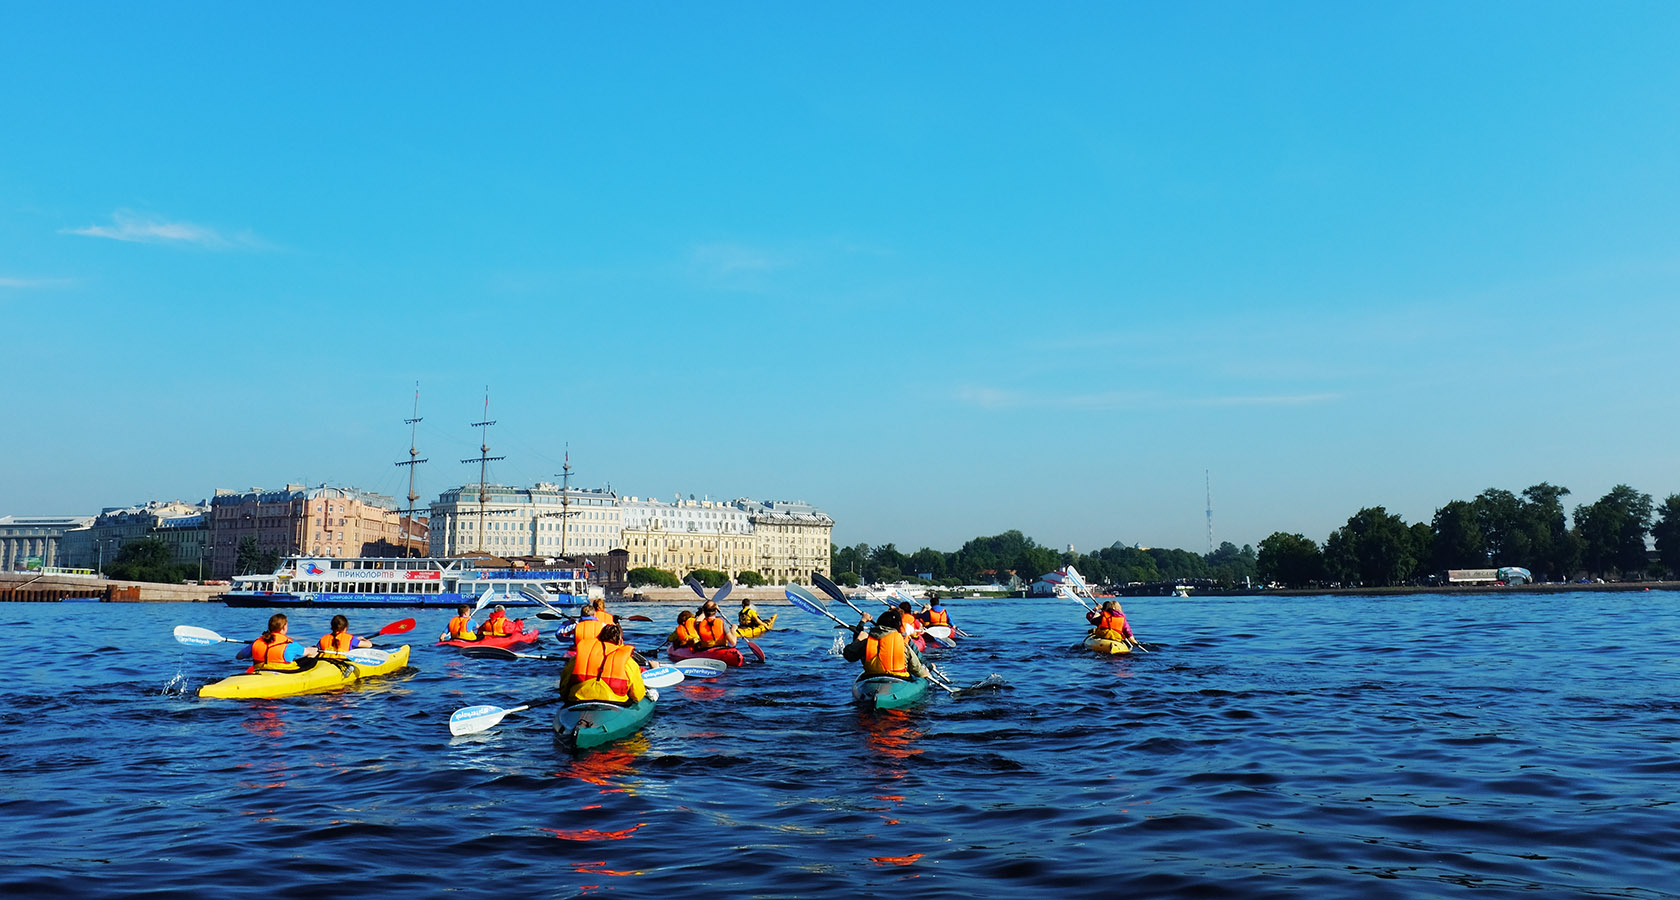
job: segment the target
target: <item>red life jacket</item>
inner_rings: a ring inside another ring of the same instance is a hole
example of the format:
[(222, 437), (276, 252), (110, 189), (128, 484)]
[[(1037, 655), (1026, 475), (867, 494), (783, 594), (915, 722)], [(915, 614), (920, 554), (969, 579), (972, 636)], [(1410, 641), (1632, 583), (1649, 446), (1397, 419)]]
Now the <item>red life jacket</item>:
[(318, 648), (323, 651), (342, 653), (351, 649), (355, 637), (347, 632), (342, 633), (325, 635), (319, 640)]
[(909, 677), (908, 664), (908, 644), (903, 634), (895, 631), (884, 634), (879, 637), (872, 636), (867, 639), (863, 661), (864, 673), (871, 675), (894, 675), (900, 677)]
[(698, 621), (697, 633), (702, 648), (710, 648), (724, 646), (727, 642), (727, 623), (720, 617), (695, 620), (690, 622)]

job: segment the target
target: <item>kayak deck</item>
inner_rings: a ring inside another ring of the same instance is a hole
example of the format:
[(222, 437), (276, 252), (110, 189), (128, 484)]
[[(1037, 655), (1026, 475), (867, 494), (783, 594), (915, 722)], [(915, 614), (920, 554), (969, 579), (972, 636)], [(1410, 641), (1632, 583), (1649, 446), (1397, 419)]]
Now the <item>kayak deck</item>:
[(337, 690), (351, 685), (363, 679), (387, 675), (407, 666), (411, 647), (404, 645), (390, 652), (389, 660), (376, 666), (363, 665), (340, 659), (317, 657), (304, 659), (308, 665), (295, 670), (262, 670), (252, 673), (241, 673), (201, 686), (198, 696), (209, 698), (246, 698), (263, 699)]
[(881, 710), (902, 708), (922, 699), (928, 691), (928, 680), (924, 678), (905, 679), (889, 675), (860, 677), (853, 683), (852, 692), (854, 700), (867, 707)]
[(671, 647), (666, 654), (671, 661), (679, 661), (698, 658), (712, 659), (724, 662), (727, 666), (738, 667), (745, 665), (745, 658), (739, 649), (731, 647), (711, 648), (697, 651), (679, 647)]
[(1082, 645), (1085, 649), (1103, 655), (1118, 655), (1132, 652), (1132, 646), (1125, 642), (1090, 635), (1085, 638)]
[(565, 747), (575, 750), (585, 750), (629, 736), (639, 730), (652, 715), (656, 704), (654, 697), (650, 694), (634, 704), (622, 705), (606, 702), (585, 702), (567, 705), (557, 712), (554, 725), (557, 740)]
[(533, 630), (495, 637), (483, 637), (470, 641), (457, 638), (441, 637), (436, 646), (469, 647), (481, 646), (494, 647), (518, 651), (538, 645), (540, 637), (538, 628)]

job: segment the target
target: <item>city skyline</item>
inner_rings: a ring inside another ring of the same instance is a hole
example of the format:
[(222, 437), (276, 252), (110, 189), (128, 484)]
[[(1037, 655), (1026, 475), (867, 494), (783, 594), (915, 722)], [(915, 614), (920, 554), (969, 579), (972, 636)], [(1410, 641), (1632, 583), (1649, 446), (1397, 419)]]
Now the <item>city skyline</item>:
[(1308, 3), (1284, 8), (1101, 5), (840, 10), (755, 5), (649, 11), (519, 6), (490, 22), (444, 6), (271, 15), (260, 9), (18, 8), (0, 42), (1, 111), (17, 138), (0, 144), (0, 307), (15, 390), (9, 439), (0, 443), (0, 515), (89, 515), (102, 508), (290, 483), (343, 485), (402, 499), (414, 386), (419, 383), (420, 495), (477, 482), (478, 422), (489, 391), (491, 479), (515, 486), (558, 480), (569, 447), (575, 484), (638, 496), (802, 499), (835, 518), (835, 543), (942, 548), (1014, 528), (1053, 548), (1125, 543), (1206, 551), (1206, 482), (1211, 480), (1214, 540), (1253, 545), (1276, 530), (1320, 540), (1360, 508), (1379, 505), (1416, 523), (1450, 500), (1547, 481), (1570, 489), (1569, 510), (1624, 482), (1657, 498), (1680, 491), (1675, 359), (1659, 343), (1680, 321), (1679, 71), (1671, 62), (1680, 9), (1501, 3), (1364, 8)]

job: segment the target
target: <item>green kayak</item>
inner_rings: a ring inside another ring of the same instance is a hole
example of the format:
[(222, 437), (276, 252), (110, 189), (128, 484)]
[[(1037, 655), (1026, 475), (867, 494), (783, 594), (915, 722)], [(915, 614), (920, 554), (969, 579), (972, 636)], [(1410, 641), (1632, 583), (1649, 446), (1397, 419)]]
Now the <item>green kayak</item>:
[(928, 680), (923, 678), (904, 679), (888, 675), (884, 676), (866, 676), (858, 678), (854, 683), (852, 693), (855, 700), (864, 706), (876, 709), (895, 709), (907, 706), (921, 699), (928, 692)]
[(584, 702), (565, 706), (556, 715), (554, 726), (559, 742), (568, 749), (585, 750), (628, 736), (638, 731), (653, 714), (658, 694), (650, 689), (647, 696), (638, 702), (627, 706), (604, 702)]

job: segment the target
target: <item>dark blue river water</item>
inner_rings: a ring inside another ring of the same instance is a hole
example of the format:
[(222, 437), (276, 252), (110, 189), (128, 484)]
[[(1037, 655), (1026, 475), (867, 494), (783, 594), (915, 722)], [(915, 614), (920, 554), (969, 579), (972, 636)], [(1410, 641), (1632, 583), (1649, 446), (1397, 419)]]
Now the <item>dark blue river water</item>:
[[(416, 640), (412, 673), (342, 693), (269, 701), (198, 700), (196, 688), (234, 670), (230, 652), (177, 645), (171, 627), (191, 623), (244, 639), (259, 629), (267, 613), (202, 604), (1, 604), (15, 664), (0, 691), (0, 896), (165, 894), (226, 897), (495, 895), (662, 897), (973, 896), (1328, 897), (1680, 897), (1680, 592), (1627, 594), (1201, 599), (1139, 598), (1125, 602), (1138, 633), (1158, 651), (1107, 660), (1067, 650), (1084, 630), (1080, 610), (1062, 601), (966, 601), (951, 608), (975, 639), (935, 657), (959, 683), (1001, 672), (1011, 687), (958, 700), (939, 694), (905, 713), (862, 714), (847, 703), (852, 667), (829, 655), (829, 623), (779, 605), (781, 629), (759, 639), (770, 663), (670, 689), (641, 737), (574, 760), (554, 745), (549, 708), (514, 716), (488, 733), (452, 739), (446, 719), (458, 707), (541, 698), (550, 690), (557, 663), (468, 660)], [(308, 637), (325, 629), (329, 611), (293, 615), (293, 633)], [(373, 631), (394, 615), (349, 610), (354, 631)], [(437, 633), (447, 614), (428, 611), (411, 638)], [(660, 618), (660, 634), (674, 608), (622, 606)]]

